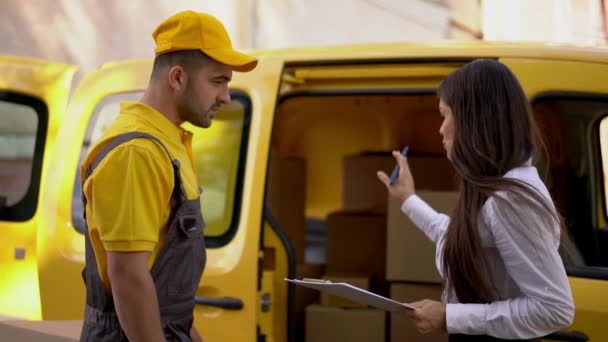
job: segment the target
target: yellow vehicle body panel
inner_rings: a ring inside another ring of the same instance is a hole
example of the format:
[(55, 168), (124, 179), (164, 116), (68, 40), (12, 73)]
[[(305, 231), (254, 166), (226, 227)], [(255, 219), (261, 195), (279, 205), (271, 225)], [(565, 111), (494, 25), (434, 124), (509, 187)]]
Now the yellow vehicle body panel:
[(584, 332), (590, 339), (590, 341), (604, 341), (608, 340), (608, 332), (605, 326), (608, 313), (608, 302), (605, 292), (607, 285), (607, 280), (598, 280), (573, 277), (569, 277), (574, 299), (576, 312), (574, 323), (568, 330)]
[[(230, 87), (249, 96), (252, 108), (243, 177), (236, 232), (224, 245), (208, 248), (208, 263), (197, 295), (211, 297), (234, 297), (244, 302), (243, 310), (227, 310), (198, 304), (195, 309), (195, 324), (208, 341), (253, 341), (258, 332), (266, 335), (266, 341), (287, 342), (288, 290), (282, 279), (287, 276), (291, 261), (285, 245), (263, 218), (265, 188), (270, 145), (274, 130), (281, 128), (273, 126), (279, 95), (329, 90), (425, 89), (433, 91), (444, 76), (459, 66), (474, 58), (497, 58), (513, 69), (530, 99), (548, 92), (572, 92), (608, 95), (608, 49), (571, 46), (462, 42), (444, 42), (423, 44), (388, 44), (256, 51), (261, 63), (254, 72), (243, 74), (236, 73)], [(91, 115), (102, 99), (115, 94), (141, 92), (147, 85), (152, 64), (150, 60), (106, 64), (85, 77), (73, 95), (65, 116), (63, 112), (74, 68), (0, 56), (0, 87), (42, 98), (49, 108), (49, 127), (37, 214), (27, 222), (0, 222), (2, 233), (0, 253), (0, 313), (37, 319), (81, 319), (85, 300), (85, 290), (80, 273), (84, 265), (84, 236), (76, 230), (72, 222), (73, 194), (80, 155)], [(601, 323), (608, 318), (608, 281), (570, 277), (577, 310), (573, 330), (582, 331), (597, 341), (608, 340), (608, 335)], [(342, 154), (345, 149), (356, 153), (362, 148), (386, 149), (398, 138), (390, 129), (390, 119), (379, 126), (333, 145), (318, 143), (304, 146), (296, 154), (315, 153), (321, 149), (326, 153)], [(312, 172), (311, 183), (324, 185), (322, 191), (309, 193), (307, 216), (320, 218), (339, 207), (340, 184), (327, 182), (341, 170), (310, 164)], [(274, 250), (274, 269), (259, 270), (265, 248)], [(344, 117), (335, 117), (323, 130), (336, 130), (344, 123)], [(15, 263), (14, 248), (23, 246), (27, 251), (25, 259)], [(304, 128), (308, 123), (299, 121), (286, 124)], [(606, 224), (603, 209), (597, 220), (602, 226)], [(195, 154), (205, 151), (203, 145), (195, 145)], [(601, 185), (593, 196), (601, 202)], [(262, 306), (269, 298), (271, 303), (267, 311)], [(286, 157), (295, 151), (278, 151)]]
[[(84, 236), (72, 226), (72, 197), (81, 149), (92, 112), (101, 100), (113, 94), (141, 92), (146, 88), (152, 65), (150, 61), (134, 61), (109, 64), (86, 76), (75, 92), (68, 109), (68, 115), (59, 135), (56, 160), (62, 160), (49, 173), (48, 178), (52, 181), (43, 199), (52, 205), (47, 205), (45, 225), (40, 227), (41, 246), (40, 291), (44, 319), (72, 319), (82, 317), (85, 297), (85, 289), (80, 274), (84, 264)], [(256, 332), (256, 318), (258, 314), (257, 265), (263, 196), (263, 182), (257, 181), (264, 178), (271, 125), (273, 104), (271, 100), (277, 93), (281, 63), (269, 61), (260, 64), (258, 74), (234, 74), (232, 88), (245, 93), (251, 98), (252, 108), (250, 128), (253, 138), (247, 142), (247, 156), (239, 215), (241, 219), (236, 234), (229, 243), (221, 247), (208, 249), (205, 273), (197, 294), (201, 296), (239, 298), (244, 304), (243, 310), (233, 311), (198, 305), (195, 310), (195, 324), (207, 339), (214, 340), (244, 341), (254, 339)], [(193, 147), (195, 156), (201, 153), (196, 134), (205, 132), (187, 126), (195, 132)], [(60, 293), (70, 293), (73, 297), (68, 304)], [(264, 74), (269, 82), (264, 85), (256, 78)]]
[[(18, 222), (12, 222), (0, 221), (0, 228), (3, 241), (0, 252), (0, 315), (37, 319), (41, 318), (39, 295), (37, 265), (37, 241), (36, 237), (37, 225), (41, 218), (40, 210), (44, 203), (41, 196), (37, 196), (37, 210), (31, 218), (26, 221)], [(0, 55), (0, 91), (9, 91), (38, 99), (45, 103), (48, 111), (48, 118), (45, 141), (45, 151), (52, 151), (56, 140), (57, 132), (63, 120), (64, 110), (73, 76), (76, 70), (74, 66), (27, 58)], [(44, 153), (40, 183), (39, 189), (43, 189), (47, 183), (46, 172), (52, 165), (52, 159), (49, 153)], [(16, 249), (24, 250), (24, 258), (16, 258)]]
[(281, 59), (290, 64), (320, 65), (340, 63), (353, 60), (366, 61), (371, 64), (379, 61), (400, 60), (421, 61), (472, 58), (512, 57), (548, 60), (563, 60), (585, 62), (606, 62), (606, 48), (548, 43), (523, 43), (464, 41), (441, 41), (437, 42), (428, 42), (365, 44), (319, 47), (291, 48), (257, 52), (260, 57), (270, 56)]
[[(85, 290), (81, 273), (84, 266), (84, 236), (75, 229), (72, 223), (72, 198), (81, 150), (90, 115), (99, 100), (108, 93), (128, 91), (134, 88), (140, 90), (144, 88), (148, 80), (146, 75), (150, 68), (150, 64), (127, 63), (121, 67), (114, 68), (112, 73), (91, 73), (85, 76), (71, 98), (65, 119), (58, 135), (54, 167), (48, 171), (49, 184), (42, 194), (42, 200), (48, 204), (44, 207), (45, 219), (40, 222), (38, 234), (39, 240), (39, 262), (40, 292), (43, 319), (77, 319), (83, 317), (85, 297)], [(65, 298), (58, 293), (70, 293), (73, 299), (69, 304), (65, 303)], [(138, 85), (131, 88), (127, 85)], [(122, 73), (122, 69), (129, 72)]]

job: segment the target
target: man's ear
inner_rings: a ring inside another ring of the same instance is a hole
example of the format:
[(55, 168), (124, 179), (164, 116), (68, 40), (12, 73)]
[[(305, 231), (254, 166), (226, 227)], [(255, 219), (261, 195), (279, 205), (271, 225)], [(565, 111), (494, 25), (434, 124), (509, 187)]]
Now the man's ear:
[(186, 87), (188, 80), (187, 78), (188, 76), (183, 67), (179, 66), (174, 66), (169, 69), (168, 76), (168, 81), (170, 86), (174, 91), (179, 92), (183, 91)]

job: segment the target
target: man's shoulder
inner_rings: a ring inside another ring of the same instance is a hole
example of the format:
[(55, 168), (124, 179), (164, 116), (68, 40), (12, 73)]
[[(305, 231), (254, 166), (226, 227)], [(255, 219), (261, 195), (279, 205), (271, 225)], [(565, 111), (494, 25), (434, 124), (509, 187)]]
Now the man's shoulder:
[[(139, 137), (120, 144), (108, 152), (99, 163), (98, 166), (119, 162), (122, 164), (126, 159), (131, 160), (136, 163), (140, 161), (151, 162), (155, 164), (165, 164), (170, 165), (166, 151), (159, 142), (147, 137)], [(97, 159), (104, 148), (113, 141), (123, 135), (128, 133), (132, 133), (135, 131), (125, 131), (117, 130), (103, 137), (93, 146), (82, 164), (82, 170), (86, 169)]]
[[(122, 143), (111, 150), (108, 154), (109, 157), (110, 154), (133, 153), (140, 154), (156, 158), (167, 156), (167, 153), (161, 144), (165, 145), (159, 137), (158, 141), (146, 136), (140, 136)], [(123, 134), (119, 134), (112, 137), (110, 137), (106, 140), (101, 148), (105, 147), (115, 139)], [(146, 131), (141, 133), (147, 133)]]

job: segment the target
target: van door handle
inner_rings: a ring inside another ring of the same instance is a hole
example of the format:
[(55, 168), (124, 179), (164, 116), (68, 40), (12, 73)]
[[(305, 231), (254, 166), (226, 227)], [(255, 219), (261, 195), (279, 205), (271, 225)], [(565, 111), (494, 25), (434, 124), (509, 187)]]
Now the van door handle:
[(551, 334), (542, 338), (543, 340), (562, 341), (568, 341), (577, 342), (579, 341), (583, 342), (588, 341), (588, 336), (583, 333), (574, 331), (570, 332), (560, 331)]
[(199, 305), (203, 305), (216, 307), (221, 308), (227, 310), (233, 310), (235, 311), (243, 309), (244, 305), (243, 301), (241, 299), (229, 297), (215, 297), (195, 296), (195, 303)]

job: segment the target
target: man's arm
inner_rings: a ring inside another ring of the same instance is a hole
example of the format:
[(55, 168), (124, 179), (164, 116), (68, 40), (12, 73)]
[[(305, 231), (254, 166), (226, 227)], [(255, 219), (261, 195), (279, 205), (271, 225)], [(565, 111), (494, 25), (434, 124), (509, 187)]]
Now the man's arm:
[(108, 276), (110, 281), (116, 310), (122, 328), (130, 341), (153, 341), (166, 342), (161, 326), (159, 308), (156, 291), (147, 263), (151, 252), (117, 252), (107, 251)]

